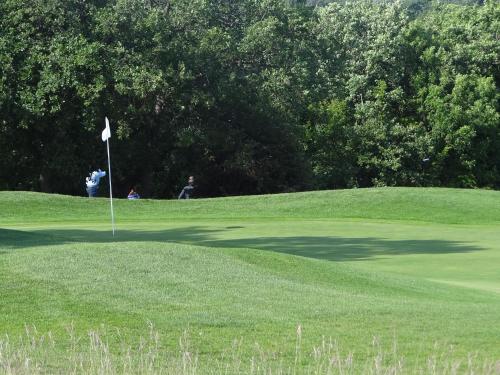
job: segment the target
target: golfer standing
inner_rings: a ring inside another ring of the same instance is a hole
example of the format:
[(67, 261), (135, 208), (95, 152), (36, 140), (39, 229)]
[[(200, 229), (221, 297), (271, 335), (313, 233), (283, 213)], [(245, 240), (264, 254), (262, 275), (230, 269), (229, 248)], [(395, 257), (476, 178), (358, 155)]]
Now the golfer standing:
[(178, 199), (191, 199), (189, 198), (193, 195), (194, 187), (194, 177), (192, 176), (190, 176), (188, 180), (188, 185), (184, 187), (178, 197)]

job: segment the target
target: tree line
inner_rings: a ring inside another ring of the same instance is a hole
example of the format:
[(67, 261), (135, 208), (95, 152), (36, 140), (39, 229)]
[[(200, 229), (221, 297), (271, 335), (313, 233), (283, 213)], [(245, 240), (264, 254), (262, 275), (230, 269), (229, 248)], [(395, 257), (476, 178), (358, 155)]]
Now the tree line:
[(401, 2), (358, 0), (342, 2), (255, 0), (1, 0), (0, 5), (0, 189), (32, 190), (84, 195), (84, 177), (95, 168), (106, 169), (106, 150), (99, 137), (107, 115), (113, 131), (111, 146), (115, 194), (123, 195), (134, 184), (146, 197), (174, 197), (190, 174), (195, 176), (199, 196), (251, 194), (320, 189), (380, 186), (438, 186), (500, 188), (500, 121), (499, 110), (500, 2), (450, 4), (423, 1)]

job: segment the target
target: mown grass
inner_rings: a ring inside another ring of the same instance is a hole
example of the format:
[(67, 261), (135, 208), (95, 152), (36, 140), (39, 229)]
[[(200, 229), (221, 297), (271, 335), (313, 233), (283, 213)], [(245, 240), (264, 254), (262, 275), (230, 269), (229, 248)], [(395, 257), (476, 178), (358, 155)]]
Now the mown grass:
[[(123, 199), (115, 200), (117, 220), (136, 222), (144, 220), (156, 221), (170, 219), (181, 220), (204, 219), (239, 219), (243, 218), (260, 219), (276, 218), (285, 219), (319, 219), (330, 218), (343, 219), (347, 218), (356, 219), (389, 220), (454, 224), (485, 224), (500, 223), (500, 192), (485, 190), (470, 190), (435, 188), (378, 188), (281, 194), (261, 196), (234, 197), (185, 201), (172, 200), (168, 201), (151, 200), (129, 201)], [(3, 203), (0, 219), (4, 224), (15, 223), (85, 222), (106, 221), (109, 215), (108, 199), (102, 198), (90, 200), (86, 198), (24, 192), (0, 192), (0, 198)]]
[[(86, 338), (89, 332), (105, 331), (106, 345), (116, 373), (127, 357), (124, 347), (136, 345), (151, 321), (159, 335), (157, 352), (174, 367), (182, 363), (178, 342), (187, 330), (197, 362), (195, 373), (217, 373), (217, 366), (234, 366), (234, 361), (242, 362), (241, 373), (251, 373), (250, 363), (258, 363), (276, 373), (323, 373), (325, 369), (314, 372), (322, 360), (326, 364), (334, 358), (353, 358), (349, 373), (379, 372), (412, 373), (418, 370), (428, 374), (437, 344), (443, 357), (436, 366), (449, 373), (460, 363), (457, 372), (466, 371), (469, 356), (474, 359), (474, 372), (497, 373), (500, 356), (500, 236), (497, 227), (499, 217), (497, 192), (442, 189), (377, 189), (186, 201), (116, 201), (118, 236), (110, 237), (107, 201), (29, 193), (0, 192), (0, 302), (0, 342), (21, 350), (26, 325), (36, 327), (42, 336), (49, 332), (55, 344), (44, 354), (33, 351), (43, 369), (65, 372), (69, 351), (68, 327), (73, 327), (75, 336)], [(332, 339), (339, 353), (332, 352), (317, 362), (314, 350)], [(91, 361), (101, 358), (88, 356), (88, 340), (81, 339), (73, 350)], [(220, 357), (232, 349), (234, 340), (238, 342), (237, 355), (223, 361)], [(301, 356), (297, 359), (297, 329), (301, 327)], [(161, 363), (171, 373), (177, 373), (165, 362)], [(376, 354), (373, 348), (374, 339), (379, 344)]]

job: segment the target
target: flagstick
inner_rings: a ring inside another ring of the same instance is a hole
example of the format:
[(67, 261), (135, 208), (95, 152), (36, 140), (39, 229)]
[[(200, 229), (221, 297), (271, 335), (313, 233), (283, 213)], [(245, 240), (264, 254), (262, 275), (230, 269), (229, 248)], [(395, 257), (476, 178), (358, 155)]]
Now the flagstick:
[(112, 190), (111, 171), (110, 157), (109, 144), (109, 136), (107, 139), (107, 148), (108, 160), (109, 180), (110, 190), (109, 188), (110, 194), (110, 199), (112, 224), (112, 228), (113, 238), (115, 235), (115, 225), (114, 220), (113, 203)]

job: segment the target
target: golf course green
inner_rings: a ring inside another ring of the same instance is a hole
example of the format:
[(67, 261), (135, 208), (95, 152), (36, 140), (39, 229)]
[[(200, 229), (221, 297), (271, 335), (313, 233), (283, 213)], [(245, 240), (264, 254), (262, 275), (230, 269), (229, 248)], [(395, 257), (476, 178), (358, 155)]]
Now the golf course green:
[(114, 200), (117, 235), (111, 235), (109, 200), (23, 192), (0, 192), (0, 372), (53, 373), (83, 372), (118, 373), (356, 373), (423, 373), (500, 373), (500, 191), (423, 188), (375, 188), (191, 200)]

